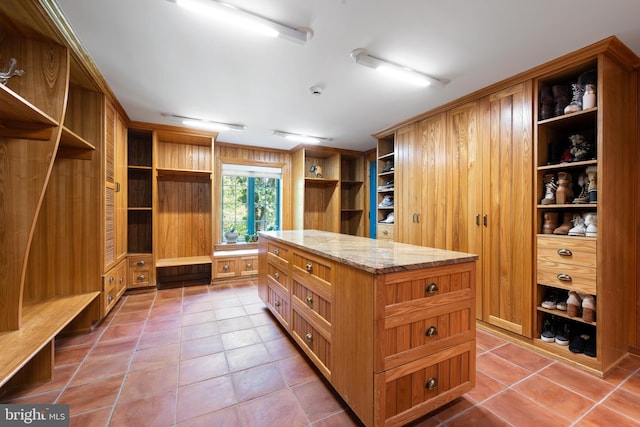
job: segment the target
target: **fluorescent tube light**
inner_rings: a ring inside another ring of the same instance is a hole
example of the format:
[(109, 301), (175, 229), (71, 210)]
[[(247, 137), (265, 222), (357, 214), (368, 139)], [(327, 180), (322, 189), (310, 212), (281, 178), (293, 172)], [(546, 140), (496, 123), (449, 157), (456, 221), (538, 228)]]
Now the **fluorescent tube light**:
[(328, 142), (332, 140), (331, 138), (326, 138), (306, 135), (286, 132), (277, 130), (273, 130), (273, 134), (277, 136), (283, 137), (289, 140), (302, 143), (308, 143), (317, 144), (323, 142)]
[(218, 131), (218, 132), (231, 130), (234, 131), (244, 131), (246, 127), (244, 125), (218, 122), (187, 117), (171, 114), (163, 113), (162, 116), (166, 117), (172, 120), (181, 122), (183, 125), (200, 129), (214, 131)]
[(198, 14), (214, 19), (221, 22), (232, 24), (247, 31), (253, 32), (272, 37), (280, 37), (298, 43), (303, 44), (312, 38), (313, 32), (307, 28), (293, 28), (249, 11), (219, 0), (167, 0), (175, 3), (179, 6)]
[(352, 51), (351, 54), (352, 59), (358, 64), (372, 68), (382, 73), (412, 84), (424, 87), (431, 86), (443, 87), (446, 81), (437, 79), (407, 67), (390, 62), (371, 55), (364, 49), (360, 48)]

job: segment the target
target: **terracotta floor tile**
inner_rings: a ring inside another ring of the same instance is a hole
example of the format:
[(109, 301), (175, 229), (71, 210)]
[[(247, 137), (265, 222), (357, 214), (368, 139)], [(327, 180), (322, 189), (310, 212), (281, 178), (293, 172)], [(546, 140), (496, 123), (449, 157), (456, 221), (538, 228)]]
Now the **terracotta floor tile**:
[(70, 336), (62, 338), (56, 338), (55, 343), (55, 348), (60, 349), (73, 346), (78, 346), (94, 344), (100, 337), (105, 330), (101, 329), (89, 333)]
[(130, 358), (124, 357), (107, 358), (103, 357), (101, 358), (88, 358), (86, 362), (82, 363), (80, 367), (71, 380), (71, 385), (74, 386), (91, 382), (105, 378), (124, 374), (128, 369), (130, 361)]
[(93, 347), (93, 344), (87, 344), (87, 345), (67, 347), (58, 348), (55, 352), (55, 363), (58, 365), (74, 364), (82, 362), (89, 352)]
[(267, 364), (234, 373), (231, 377), (236, 391), (236, 395), (239, 402), (245, 401), (285, 388), (286, 385), (278, 368), (274, 363)]
[(157, 365), (161, 365), (173, 363), (177, 365), (179, 358), (179, 344), (170, 344), (162, 347), (160, 350), (157, 348), (152, 348), (136, 351), (129, 371), (144, 370), (156, 367)]
[(174, 303), (167, 303), (163, 304), (155, 305), (151, 308), (150, 315), (152, 317), (163, 316), (161, 317), (170, 316), (182, 315), (182, 308), (180, 304)]
[(308, 425), (308, 420), (300, 405), (290, 389), (287, 388), (268, 395), (239, 404), (240, 415), (245, 427), (278, 427), (287, 426), (296, 427)]
[(213, 310), (208, 311), (202, 311), (194, 313), (187, 313), (183, 314), (182, 319), (182, 326), (193, 325), (203, 323), (211, 322), (216, 320), (215, 315)]
[(162, 292), (158, 292), (156, 296), (155, 301), (157, 303), (160, 301), (177, 299), (182, 300), (183, 292), (183, 287), (177, 287), (179, 288), (167, 289), (163, 290)]
[(599, 401), (615, 387), (604, 380), (587, 373), (558, 362), (554, 362), (553, 364), (541, 370), (539, 374), (547, 379), (586, 397), (594, 401)]
[[(451, 420), (447, 420), (446, 427), (466, 427), (470, 426), (493, 427), (507, 427), (512, 425), (492, 412), (488, 409), (482, 406), (477, 406), (461, 414), (457, 417)], [(543, 426), (544, 424), (539, 425)]]
[(174, 388), (173, 390), (145, 397), (138, 400), (120, 400), (116, 406), (111, 420), (110, 425), (114, 426), (133, 426), (156, 427), (166, 427), (175, 424), (176, 408), (176, 396), (177, 392)]
[(232, 406), (217, 411), (208, 413), (195, 418), (192, 418), (186, 421), (177, 424), (178, 427), (231, 427), (242, 426), (239, 416), (237, 406)]
[(255, 329), (258, 333), (263, 341), (268, 341), (281, 338), (286, 336), (282, 328), (281, 328), (276, 325), (273, 324), (269, 325), (265, 325), (256, 327)]
[(36, 394), (13, 395), (5, 396), (3, 397), (2, 402), (4, 404), (55, 404), (62, 391), (61, 388), (57, 390), (52, 390)]
[(484, 351), (494, 349), (498, 347), (507, 343), (507, 341), (499, 337), (493, 335), (483, 330), (477, 329), (476, 334), (476, 343), (478, 348)]
[(570, 421), (555, 413), (550, 417), (548, 408), (512, 390), (507, 390), (486, 401), (482, 406), (487, 408), (499, 417), (505, 420), (515, 426), (522, 427), (565, 427), (570, 425)]
[(144, 331), (145, 333), (163, 331), (167, 329), (182, 328), (182, 320), (181, 315), (173, 313), (169, 315), (155, 317), (151, 317), (146, 323)]
[(181, 347), (181, 354), (180, 359), (185, 360), (206, 355), (220, 352), (224, 350), (221, 337), (218, 335), (201, 338), (182, 342)]
[(80, 366), (78, 362), (77, 364), (73, 364), (57, 366), (54, 367), (53, 373), (51, 381), (44, 381), (33, 385), (12, 390), (5, 395), (1, 395), (0, 402), (5, 399), (11, 399), (18, 398), (29, 395), (33, 395), (56, 390), (59, 393), (67, 384)]
[(210, 311), (214, 309), (211, 300), (206, 300), (208, 301), (188, 302), (187, 304), (186, 300), (183, 305), (183, 314), (189, 314), (196, 313), (204, 311)]
[[(220, 320), (229, 319), (233, 318), (238, 317), (246, 316), (247, 314), (243, 307), (241, 305), (233, 307), (225, 308), (220, 308), (214, 309), (215, 314), (216, 318)], [(215, 303), (214, 306), (215, 308)]]
[(474, 402), (464, 397), (454, 399), (454, 400), (445, 405), (440, 408), (433, 411), (429, 414), (424, 417), (426, 421), (426, 419), (433, 418), (441, 421), (445, 421), (449, 419), (454, 418), (460, 414), (468, 410), (474, 406)]
[(262, 313), (266, 310), (264, 302), (260, 301), (262, 300), (252, 303), (245, 303), (243, 304), (245, 311), (249, 314), (258, 314)]
[(274, 324), (275, 320), (275, 319), (271, 314), (270, 312), (266, 311), (263, 312), (249, 315), (250, 320), (252, 321), (253, 325), (257, 327), (265, 325), (269, 325)]
[(283, 337), (278, 339), (264, 342), (264, 344), (268, 350), (273, 359), (275, 360), (284, 359), (301, 354), (299, 348), (293, 343), (291, 339), (287, 337)]
[(226, 351), (226, 353), (230, 371), (233, 372), (259, 366), (272, 361), (271, 357), (263, 343)]
[(131, 356), (135, 350), (140, 336), (131, 336), (118, 339), (103, 341), (99, 341), (93, 348), (89, 354), (89, 358), (110, 357), (120, 357), (127, 358)]
[(208, 296), (210, 285), (193, 285), (195, 286), (190, 286), (183, 288), (183, 296), (186, 300), (187, 297), (192, 298), (196, 298), (199, 296)]
[[(559, 414), (570, 420), (578, 419), (594, 406), (594, 402), (557, 384), (539, 376), (533, 376), (513, 386), (514, 389), (538, 403), (547, 408), (555, 414)], [(558, 396), (562, 396), (561, 400)]]
[(148, 319), (148, 311), (134, 311), (132, 312), (119, 313), (111, 320), (110, 325), (114, 325), (118, 324), (142, 322)]
[(579, 427), (640, 427), (640, 422), (637, 420), (633, 420), (615, 411), (609, 409), (602, 405), (598, 405), (582, 419), (578, 421), (574, 426)]
[(117, 314), (121, 314), (128, 313), (136, 311), (149, 311), (152, 305), (153, 301), (130, 300), (126, 300), (120, 308)]
[(227, 364), (226, 355), (222, 352), (181, 361), (179, 365), (179, 385), (181, 386), (209, 379), (221, 376), (229, 373), (229, 369)]
[[(229, 294), (231, 295), (225, 296), (220, 296), (216, 295), (216, 296), (212, 301), (213, 306), (216, 311), (220, 310), (225, 311), (223, 310), (234, 308), (234, 309), (241, 308), (242, 303), (239, 298), (233, 293)], [(246, 314), (243, 309), (241, 313)], [(227, 317), (218, 317), (221, 318), (229, 318)]]
[(139, 336), (142, 331), (144, 327), (144, 322), (138, 322), (134, 323), (129, 323), (111, 326), (110, 325), (101, 337), (99, 341), (104, 341), (132, 336)]
[(313, 422), (342, 411), (345, 405), (324, 382), (318, 379), (296, 386), (292, 388), (293, 392), (306, 414), (309, 421)]
[(182, 339), (183, 341), (205, 337), (219, 334), (218, 326), (216, 322), (209, 322), (195, 325), (185, 326), (182, 329)]
[(293, 386), (316, 379), (318, 374), (316, 372), (311, 366), (307, 360), (300, 355), (277, 361), (278, 366), (285, 380), (289, 386)]
[(70, 416), (81, 413), (112, 406), (114, 403), (121, 387), (124, 375), (118, 375), (89, 383), (67, 388), (61, 395), (56, 403), (61, 404), (70, 404)]
[(624, 369), (631, 371), (635, 371), (640, 369), (640, 356), (632, 355), (630, 355), (624, 359), (619, 365), (618, 367)]
[(511, 343), (508, 343), (495, 349), (490, 351), (491, 352), (531, 372), (537, 371), (553, 363), (553, 360), (540, 354)]
[(231, 332), (253, 328), (254, 326), (253, 324), (248, 316), (242, 316), (218, 321), (219, 330), (221, 334)]
[(625, 415), (636, 420), (640, 420), (640, 395), (637, 394), (624, 389), (618, 389), (603, 401), (602, 405), (610, 409)]
[(504, 389), (504, 385), (481, 372), (476, 372), (476, 382), (475, 386), (471, 391), (467, 392), (464, 396), (475, 403), (479, 403), (491, 397), (503, 389)]
[(313, 427), (363, 427), (364, 425), (356, 416), (351, 413), (347, 411), (342, 411), (335, 414), (322, 419), (313, 423)]
[(88, 412), (70, 417), (70, 427), (107, 427), (111, 415), (112, 409), (111, 407), (107, 407), (99, 410)]
[(164, 330), (149, 332), (144, 332), (141, 337), (137, 349), (140, 350), (155, 347), (162, 347), (169, 344), (178, 343), (181, 341), (182, 332), (181, 328), (169, 328)]
[(178, 389), (177, 418), (177, 423), (228, 407), (237, 403), (232, 383), (229, 376), (224, 376), (184, 386)]
[(149, 396), (177, 389), (178, 371), (175, 364), (168, 365), (162, 365), (152, 369), (129, 372), (126, 377), (119, 398), (120, 402), (124, 401), (137, 400)]
[(225, 350), (230, 350), (260, 343), (262, 341), (258, 332), (254, 329), (247, 329), (238, 331), (221, 334), (221, 337)]
[(476, 361), (476, 365), (477, 371), (481, 372), (505, 385), (510, 385), (522, 379), (531, 374), (529, 371), (514, 364), (492, 353), (484, 353), (477, 356)]
[(621, 387), (624, 389), (634, 393), (640, 395), (640, 372), (636, 372), (636, 373), (630, 376), (628, 376), (624, 382)]

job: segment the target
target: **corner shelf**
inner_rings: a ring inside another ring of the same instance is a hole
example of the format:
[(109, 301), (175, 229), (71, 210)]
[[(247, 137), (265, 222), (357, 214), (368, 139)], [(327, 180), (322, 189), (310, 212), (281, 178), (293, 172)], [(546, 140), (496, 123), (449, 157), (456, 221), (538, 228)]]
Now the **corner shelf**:
[(5, 85), (0, 85), (0, 136), (8, 137), (44, 140), (50, 139), (53, 129), (60, 125), (57, 121), (34, 105), (16, 93)]

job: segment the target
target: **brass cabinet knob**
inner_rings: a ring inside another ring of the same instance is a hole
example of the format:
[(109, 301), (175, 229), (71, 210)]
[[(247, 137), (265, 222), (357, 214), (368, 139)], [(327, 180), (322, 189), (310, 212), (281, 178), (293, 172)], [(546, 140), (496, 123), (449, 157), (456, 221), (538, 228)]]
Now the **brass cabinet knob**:
[(431, 326), (426, 330), (425, 335), (429, 337), (434, 336), (436, 336), (438, 333), (437, 329), (435, 326)]
[(143, 260), (139, 260), (137, 263), (138, 266), (143, 266), (145, 265), (145, 261)]
[(119, 280), (120, 283), (124, 282), (125, 278), (124, 280), (124, 277), (120, 277)]
[(310, 295), (306, 297), (306, 300), (307, 304), (312, 305), (313, 303), (313, 296)]
[(306, 266), (306, 270), (310, 272), (310, 270), (311, 272), (313, 267), (311, 263), (307, 263)]
[(567, 257), (572, 256), (572, 251), (568, 249), (564, 248), (561, 248), (557, 250), (557, 254), (561, 256)]
[(307, 333), (305, 336), (306, 342), (307, 340), (310, 344), (312, 342), (313, 338), (312, 334), (311, 333)]
[(274, 275), (275, 279), (279, 279), (280, 275), (279, 272), (275, 272)]
[(272, 252), (276, 255), (279, 255), (279, 249), (276, 249)]
[(385, 235), (389, 234), (388, 233), (388, 230), (385, 229), (385, 231), (384, 229), (382, 233)]
[(561, 281), (569, 282), (573, 280), (572, 279), (570, 275), (568, 274), (561, 273), (557, 275), (557, 279)]
[(438, 382), (436, 378), (432, 377), (428, 379), (425, 385), (425, 388), (428, 390), (433, 390), (438, 388)]
[(439, 290), (439, 289), (437, 285), (438, 284), (432, 283), (425, 288), (425, 293), (428, 294), (433, 294), (438, 292)]
[(107, 299), (110, 304), (113, 300), (113, 296), (111, 295), (110, 294), (107, 298)]
[(115, 280), (116, 279), (112, 276), (110, 276), (108, 280), (110, 282), (114, 282)]
[(274, 306), (276, 307), (279, 307), (281, 304), (279, 300), (277, 300), (274, 302)]
[(229, 265), (225, 265), (224, 264), (223, 269), (226, 273), (227, 270), (228, 272), (230, 268)]
[(254, 266), (253, 265), (251, 262), (248, 262), (246, 265), (247, 268), (250, 269)]
[(139, 275), (138, 277), (137, 275), (137, 280), (142, 281), (144, 281), (146, 277), (143, 275)]

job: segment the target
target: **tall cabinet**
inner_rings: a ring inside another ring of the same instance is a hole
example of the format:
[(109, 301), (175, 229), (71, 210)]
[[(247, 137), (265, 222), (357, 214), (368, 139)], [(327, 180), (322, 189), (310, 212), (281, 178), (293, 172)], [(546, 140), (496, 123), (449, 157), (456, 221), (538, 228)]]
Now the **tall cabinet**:
[(378, 137), (377, 152), (377, 177), (376, 200), (376, 209), (375, 220), (377, 221), (376, 236), (378, 239), (395, 240), (395, 175), (396, 165), (395, 132), (391, 132), (390, 134)]
[[(536, 116), (536, 145), (535, 238), (537, 243), (535, 301), (535, 345), (549, 353), (600, 374), (610, 371), (628, 351), (627, 325), (632, 323), (633, 304), (631, 287), (635, 279), (635, 215), (629, 204), (635, 199), (635, 190), (630, 180), (636, 175), (637, 164), (633, 154), (636, 149), (633, 87), (636, 83), (632, 65), (638, 63), (638, 58), (616, 39), (608, 39), (549, 64), (535, 83), (536, 93), (543, 94), (554, 88), (588, 83), (594, 86), (596, 95), (593, 104), (584, 104), (578, 111), (549, 115), (538, 109)], [(560, 331), (569, 330), (570, 338), (581, 337), (591, 345), (583, 353), (578, 345), (563, 346), (542, 340), (541, 336), (550, 324)], [(568, 292), (576, 293), (582, 301), (575, 312), (557, 310), (544, 303), (555, 294), (566, 300)], [(554, 180), (551, 190), (552, 197), (548, 197), (550, 180)], [(563, 223), (568, 225), (563, 233), (559, 229)], [(576, 143), (586, 139), (586, 146)]]

